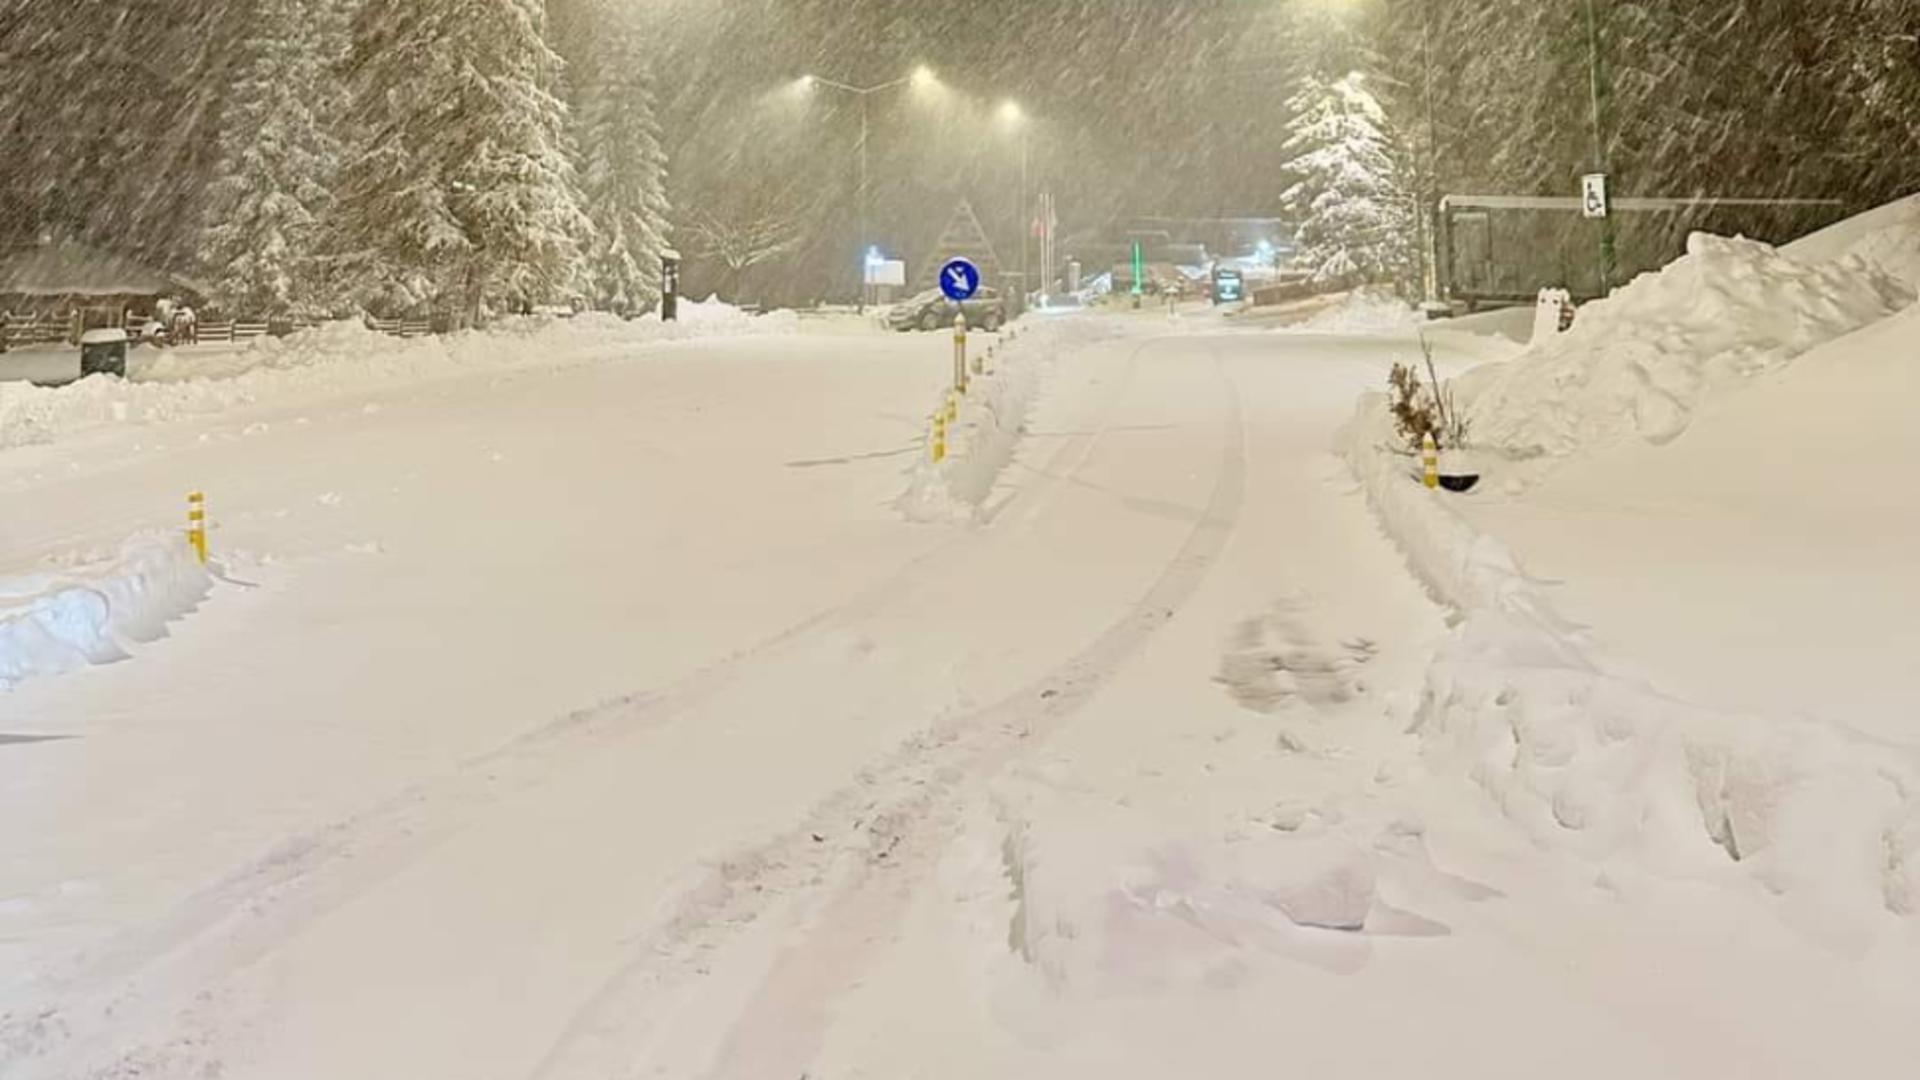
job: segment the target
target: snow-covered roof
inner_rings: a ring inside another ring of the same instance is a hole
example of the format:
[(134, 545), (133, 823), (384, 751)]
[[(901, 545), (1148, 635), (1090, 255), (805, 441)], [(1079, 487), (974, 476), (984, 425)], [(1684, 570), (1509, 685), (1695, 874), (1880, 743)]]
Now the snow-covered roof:
[(182, 282), (124, 256), (77, 244), (65, 243), (26, 249), (0, 257), (0, 295), (59, 296), (157, 296), (181, 291)]

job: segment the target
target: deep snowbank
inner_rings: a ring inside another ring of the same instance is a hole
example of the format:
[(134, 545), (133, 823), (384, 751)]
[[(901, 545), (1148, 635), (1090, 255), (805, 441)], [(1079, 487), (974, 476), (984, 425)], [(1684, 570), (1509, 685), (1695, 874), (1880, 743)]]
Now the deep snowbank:
[(27, 678), (70, 671), (91, 664), (106, 663), (125, 658), (131, 646), (165, 638), (168, 622), (193, 610), (208, 593), (211, 581), (182, 536), (148, 532), (129, 539), (113, 557), (60, 571), (0, 581), (0, 691)]
[(1679, 696), (1746, 711), (1811, 717), (1909, 747), (1920, 747), (1920, 686), (1900, 675), (1920, 649), (1920, 580), (1913, 551), (1920, 545), (1920, 489), (1912, 481), (1912, 405), (1920, 387), (1920, 306), (1806, 353), (1785, 370), (1703, 408), (1682, 438), (1663, 446), (1631, 441), (1566, 463), (1516, 497), (1496, 489), (1451, 504), (1478, 529), (1501, 537), (1530, 569), (1566, 583), (1553, 591), (1557, 605), (1610, 651), (1628, 655), (1650, 681)]
[(1046, 320), (1026, 319), (1012, 327), (993, 349), (986, 374), (973, 377), (970, 392), (961, 400), (956, 421), (948, 428), (946, 460), (933, 463), (929, 448), (922, 451), (908, 477), (908, 487), (897, 505), (910, 521), (958, 523), (979, 519), (1000, 475), (1013, 458), (1050, 364), (1066, 343), (1115, 332), (1104, 320), (1066, 319)]
[(1420, 312), (1385, 289), (1366, 288), (1350, 292), (1336, 304), (1315, 313), (1300, 323), (1276, 328), (1278, 333), (1323, 333), (1350, 334), (1395, 333), (1419, 326), (1424, 320)]
[(1535, 346), (1508, 364), (1486, 366), (1457, 381), (1456, 389), (1475, 444), (1514, 458), (1563, 457), (1630, 436), (1661, 444), (1680, 435), (1703, 400), (1728, 386), (1779, 368), (1818, 345), (1885, 318), (1914, 301), (1914, 291), (1862, 260), (1805, 263), (1761, 243), (1696, 234), (1689, 241), (1689, 254), (1658, 273), (1644, 275), (1606, 300), (1584, 306), (1573, 330)]
[(722, 303), (684, 303), (681, 322), (664, 324), (651, 317), (630, 322), (599, 314), (563, 320), (538, 318), (504, 320), (485, 331), (403, 340), (378, 334), (353, 321), (338, 322), (283, 339), (263, 338), (244, 349), (221, 353), (135, 349), (128, 380), (94, 378), (51, 389), (23, 383), (0, 383), (0, 449), (51, 442), (90, 428), (121, 422), (153, 423), (222, 412), (238, 406), (287, 402), (512, 366), (590, 363), (619, 357), (635, 347), (666, 341), (734, 334), (797, 332), (798, 319), (791, 311), (753, 317)]
[(1847, 944), (1870, 932), (1876, 919), (1920, 916), (1920, 768), (1881, 748), (1820, 724), (1730, 714), (1680, 703), (1634, 681), (1612, 675), (1495, 538), (1477, 533), (1436, 494), (1411, 481), (1404, 462), (1380, 448), (1387, 435), (1380, 398), (1369, 398), (1344, 436), (1344, 451), (1390, 534), (1399, 542), (1417, 573), (1464, 618), (1431, 666), (1415, 725), (1437, 770), (1466, 773), (1538, 841), (1574, 848), (1598, 863), (1631, 854), (1662, 873), (1712, 879), (1742, 872), (1782, 900), (1794, 920), (1831, 943)]
[(1805, 263), (1857, 258), (1904, 282), (1911, 289), (1920, 290), (1920, 195), (1914, 195), (1853, 217), (1785, 246), (1784, 253)]

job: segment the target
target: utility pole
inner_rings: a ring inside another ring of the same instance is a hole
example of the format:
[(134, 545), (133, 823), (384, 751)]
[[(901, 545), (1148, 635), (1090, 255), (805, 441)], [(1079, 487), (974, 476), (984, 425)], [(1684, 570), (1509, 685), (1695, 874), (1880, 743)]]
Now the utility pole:
[(870, 285), (868, 280), (867, 257), (870, 246), (868, 231), (870, 191), (869, 156), (870, 120), (870, 100), (874, 95), (911, 84), (918, 88), (938, 86), (938, 79), (929, 68), (920, 67), (907, 76), (871, 86), (858, 86), (811, 74), (800, 77), (797, 85), (802, 92), (824, 88), (854, 96), (860, 103), (860, 135), (858, 147), (859, 176), (857, 198), (858, 257), (862, 266), (858, 307), (863, 314), (866, 307)]
[(1432, 0), (1422, 0), (1422, 53), (1425, 121), (1427, 129), (1428, 155), (1427, 182), (1424, 203), (1419, 209), (1419, 220), (1422, 228), (1423, 286), (1424, 298), (1430, 302), (1439, 300), (1439, 256), (1437, 210), (1439, 185), (1437, 131), (1433, 95), (1432, 40)]
[(868, 228), (869, 208), (869, 104), (871, 93), (858, 93), (861, 115), (861, 127), (859, 145), (859, 176), (857, 237), (861, 271), (860, 291), (856, 311), (863, 315), (873, 289), (870, 279), (872, 274), (867, 253), (870, 249)]
[(1023, 123), (1021, 131), (1022, 155), (1021, 184), (1022, 288), (1022, 294), (1019, 300), (1019, 309), (1025, 310), (1028, 296), (1033, 292), (1030, 257), (1033, 211), (1030, 193), (1030, 152), (1031, 146), (1030, 127)]
[[(1609, 165), (1605, 127), (1606, 103), (1610, 93), (1604, 68), (1601, 31), (1595, 0), (1584, 0), (1589, 52), (1590, 100), (1595, 172), (1609, 174)], [(1610, 295), (1616, 264), (1615, 228), (1610, 205), (1605, 215), (1600, 218), (1600, 241), (1599, 258), (1600, 292), (1603, 297)], [(1614, 185), (1610, 176), (1607, 185), (1609, 203)]]

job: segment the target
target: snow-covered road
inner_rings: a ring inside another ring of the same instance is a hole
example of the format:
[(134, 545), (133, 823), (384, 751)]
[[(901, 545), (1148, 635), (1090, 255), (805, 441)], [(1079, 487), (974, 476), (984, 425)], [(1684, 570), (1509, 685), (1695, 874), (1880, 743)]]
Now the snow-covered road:
[[(1881, 1060), (1916, 984), (1900, 953), (1855, 965), (1787, 932), (1754, 894), (1729, 897), (1532, 847), (1460, 775), (1427, 775), (1407, 726), (1445, 620), (1377, 526), (1332, 437), (1404, 342), (1101, 326), (1091, 319), (1029, 340), (1017, 361), (1051, 368), (1027, 433), (978, 526), (909, 525), (894, 508), (947, 368), (939, 336), (774, 336), (650, 346), (617, 363), (541, 366), (92, 435), (0, 460), (0, 491), (45, 509), (0, 533), (0, 576), (172, 522), (187, 489), (209, 491), (229, 583), (127, 662), (22, 683), (0, 705), (0, 743), (0, 1071), (16, 1076), (479, 1078), (1268, 1075), (1280, 1055), (1319, 1074), (1630, 1075), (1795, 1075)], [(1736, 1048), (1689, 1033), (1701, 1027), (1742, 1032)], [(1755, 1016), (1795, 1016), (1793, 1027), (1746, 1031)], [(1503, 1023), (1497, 1056), (1468, 1032)], [(1651, 986), (1650, 972), (1678, 954), (1682, 971)]]

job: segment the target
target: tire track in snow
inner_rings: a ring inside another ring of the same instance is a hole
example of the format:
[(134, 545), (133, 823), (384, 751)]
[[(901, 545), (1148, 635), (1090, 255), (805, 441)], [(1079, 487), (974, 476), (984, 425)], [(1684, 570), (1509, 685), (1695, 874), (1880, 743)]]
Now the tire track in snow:
[[(718, 955), (780, 906), (824, 905), (802, 941), (778, 959), (727, 1033), (709, 1077), (800, 1077), (818, 1049), (832, 998), (854, 979), (911, 902), (914, 884), (931, 871), (955, 827), (961, 791), (988, 778), (1080, 711), (1193, 596), (1233, 536), (1245, 497), (1247, 461), (1242, 401), (1214, 345), (1185, 340), (1206, 347), (1225, 396), (1221, 458), (1208, 504), (1181, 546), (1139, 600), (1077, 655), (995, 703), (949, 720), (914, 738), (819, 805), (797, 828), (730, 858), (688, 890), (682, 902), (636, 950), (635, 958), (602, 987), (560, 1038), (531, 1080), (597, 1080), (641, 1074), (639, 1066), (675, 1036), (665, 1023)], [(1083, 441), (1068, 472), (1049, 471), (1057, 488), (1073, 484), (1110, 426), (1111, 409), (1098, 431)], [(863, 846), (824, 847), (819, 838), (844, 831), (849, 820), (866, 827)], [(1168, 340), (1158, 338), (1135, 349), (1128, 368), (1129, 381), (1139, 354)]]
[[(844, 603), (829, 607), (659, 690), (637, 692), (571, 712), (342, 819), (283, 841), (235, 872), (188, 896), (160, 921), (117, 934), (98, 949), (24, 987), (0, 1007), (0, 1074), (32, 1065), (57, 1078), (80, 1074), (106, 1050), (114, 1060), (150, 1062), (151, 1044), (199, 1046), (202, 1023), (189, 1018), (229, 976), (263, 961), (305, 928), (399, 874), (462, 831), (481, 813), (562, 779), (573, 765), (611, 743), (672, 724), (735, 685), (744, 675), (823, 634), (834, 633), (874, 616), (914, 581), (978, 538), (973, 529), (960, 529)], [(1086, 463), (1131, 383), (1142, 346), (1129, 357), (1120, 388), (1106, 403), (1098, 429), (1056, 449), (1047, 471), (1071, 457), (1070, 476)], [(1049, 505), (1066, 483), (1064, 477), (1021, 493), (1041, 506)]]

